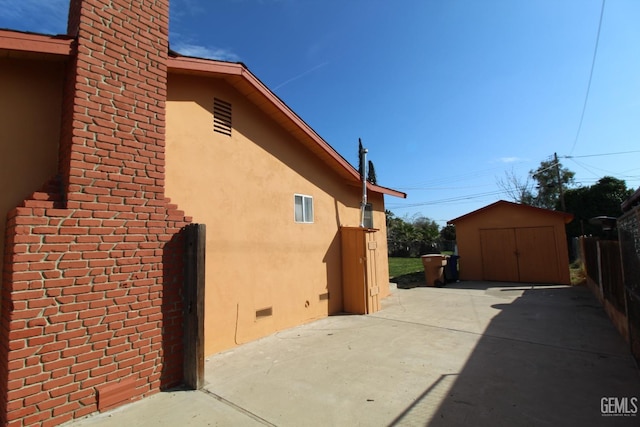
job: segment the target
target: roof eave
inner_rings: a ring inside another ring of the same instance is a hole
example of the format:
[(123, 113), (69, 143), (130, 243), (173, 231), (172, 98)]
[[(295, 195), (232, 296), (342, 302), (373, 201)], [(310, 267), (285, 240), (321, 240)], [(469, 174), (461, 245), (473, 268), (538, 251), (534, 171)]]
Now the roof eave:
[(0, 29), (0, 51), (21, 52), (21, 53), (54, 55), (64, 57), (69, 57), (72, 53), (72, 46), (74, 39), (68, 36), (55, 36), (31, 33), (27, 33)]
[(400, 198), (405, 199), (407, 198), (407, 194), (393, 189), (375, 184), (367, 183), (367, 187), (369, 191), (371, 191), (392, 196)]

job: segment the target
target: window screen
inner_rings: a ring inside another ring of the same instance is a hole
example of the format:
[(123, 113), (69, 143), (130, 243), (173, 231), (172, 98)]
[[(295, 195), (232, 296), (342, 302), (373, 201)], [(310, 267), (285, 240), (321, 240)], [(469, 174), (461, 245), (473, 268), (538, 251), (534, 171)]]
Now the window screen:
[(301, 223), (313, 223), (313, 198), (310, 196), (296, 194), (294, 197), (294, 213), (295, 221)]

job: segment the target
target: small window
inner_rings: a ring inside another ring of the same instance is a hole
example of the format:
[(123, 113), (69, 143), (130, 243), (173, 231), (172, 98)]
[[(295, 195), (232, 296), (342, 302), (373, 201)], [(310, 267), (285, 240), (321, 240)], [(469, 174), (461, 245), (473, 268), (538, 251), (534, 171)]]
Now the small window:
[(230, 103), (224, 101), (214, 97), (213, 124), (214, 132), (220, 133), (227, 136), (231, 136), (232, 124), (232, 107)]
[(313, 223), (313, 198), (310, 196), (296, 194), (294, 197), (294, 208), (295, 222), (302, 223)]

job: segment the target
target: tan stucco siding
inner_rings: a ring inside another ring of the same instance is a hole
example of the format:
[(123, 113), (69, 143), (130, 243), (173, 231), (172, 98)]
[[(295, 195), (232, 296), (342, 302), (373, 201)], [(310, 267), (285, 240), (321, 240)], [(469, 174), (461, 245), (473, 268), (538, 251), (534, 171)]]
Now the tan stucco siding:
[[(340, 225), (358, 225), (359, 219), (360, 189), (347, 184), (279, 126), (223, 80), (170, 74), (167, 109), (166, 194), (199, 223), (207, 225), (205, 328), (205, 354), (211, 354), (291, 326), (342, 311), (340, 242), (338, 230)], [(213, 132), (213, 98), (218, 98), (233, 105), (232, 137)], [(294, 194), (313, 196), (314, 220), (313, 224), (295, 223), (294, 218)], [(382, 195), (374, 198), (376, 224), (384, 225), (384, 209)], [(380, 275), (388, 277), (386, 261), (386, 239), (380, 248), (385, 251)], [(256, 311), (272, 308), (272, 315), (256, 319)]]
[(7, 213), (21, 202), (31, 193), (37, 190), (57, 172), (57, 165), (64, 68), (64, 63), (11, 58), (0, 58), (0, 255), (3, 260), (6, 218)]

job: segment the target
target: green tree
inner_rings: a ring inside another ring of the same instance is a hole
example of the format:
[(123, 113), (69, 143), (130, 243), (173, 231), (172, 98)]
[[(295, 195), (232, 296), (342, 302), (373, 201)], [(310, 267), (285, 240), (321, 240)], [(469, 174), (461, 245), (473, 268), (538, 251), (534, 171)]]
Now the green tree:
[(633, 189), (628, 189), (625, 181), (610, 176), (606, 176), (598, 180), (593, 186), (570, 189), (565, 192), (565, 201), (568, 212), (574, 214), (574, 219), (567, 227), (567, 235), (570, 237), (576, 237), (582, 235), (593, 235), (602, 237), (606, 237), (603, 232), (600, 226), (591, 224), (589, 219), (599, 216), (619, 217), (622, 213), (620, 206), (622, 202), (628, 198), (633, 193)]
[(439, 227), (436, 222), (428, 218), (420, 216), (412, 218), (401, 218), (397, 217), (390, 211), (385, 211), (386, 215), (388, 246), (389, 255), (401, 257), (417, 256), (438, 250), (438, 246), (440, 239), (440, 232)]
[(391, 211), (387, 209), (385, 209), (385, 214), (386, 224), (387, 228), (388, 228), (391, 222), (396, 218), (394, 213)]
[(358, 169), (361, 179), (364, 177), (365, 173), (364, 169), (365, 167), (363, 160), (363, 151), (364, 149), (360, 137), (359, 139), (359, 147), (358, 154), (359, 164)]
[[(535, 170), (531, 170), (530, 174), (537, 183), (536, 189), (536, 193), (532, 194), (531, 205), (538, 207), (549, 209), (558, 209), (560, 205), (560, 197), (561, 191), (566, 191), (566, 188), (573, 185), (575, 173), (566, 168), (558, 161), (557, 165), (554, 159), (541, 162), (539, 167)], [(560, 178), (558, 181), (558, 174)], [(560, 185), (563, 186), (561, 190)]]
[(415, 248), (419, 251), (418, 255), (430, 253), (439, 253), (440, 233), (438, 224), (434, 221), (425, 217), (418, 217), (413, 220), (413, 225), (416, 231), (417, 242), (415, 244)]
[(416, 217), (412, 222), (412, 224), (415, 228), (417, 232), (417, 236), (420, 240), (431, 243), (432, 242), (436, 242), (440, 235), (439, 231), (439, 227), (437, 223), (429, 218), (423, 217)]
[(456, 239), (456, 234), (455, 225), (451, 224), (447, 225), (441, 229), (440, 233), (440, 237), (442, 240), (451, 241), (455, 241)]
[(411, 256), (413, 243), (416, 239), (416, 231), (412, 224), (392, 215), (387, 215), (387, 228), (388, 252), (390, 256), (405, 257)]
[(375, 170), (373, 162), (369, 159), (368, 164), (367, 181), (373, 184), (377, 184), (377, 179)]

